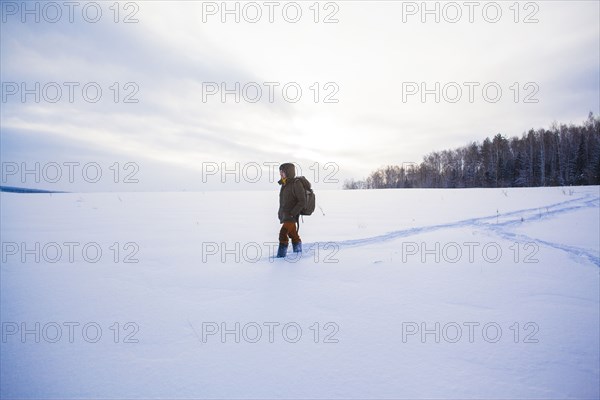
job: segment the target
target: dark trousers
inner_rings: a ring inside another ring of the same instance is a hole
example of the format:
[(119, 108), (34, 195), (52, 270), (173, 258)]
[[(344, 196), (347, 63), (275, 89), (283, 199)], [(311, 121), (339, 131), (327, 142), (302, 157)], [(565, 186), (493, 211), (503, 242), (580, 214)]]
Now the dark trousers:
[(279, 235), (279, 240), (280, 244), (286, 245), (290, 242), (288, 238), (291, 238), (293, 244), (301, 242), (301, 238), (299, 236), (295, 222), (284, 222), (280, 230)]

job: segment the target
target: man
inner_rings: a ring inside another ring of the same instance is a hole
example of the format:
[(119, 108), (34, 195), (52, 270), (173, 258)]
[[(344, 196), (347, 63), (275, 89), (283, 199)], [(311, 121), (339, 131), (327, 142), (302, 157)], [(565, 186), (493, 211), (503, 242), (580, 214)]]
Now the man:
[(298, 253), (302, 253), (302, 243), (297, 231), (296, 223), (298, 222), (299, 214), (306, 204), (306, 195), (304, 187), (301, 181), (295, 178), (295, 166), (291, 163), (284, 163), (279, 168), (281, 179), (277, 182), (281, 185), (279, 199), (280, 203), (278, 213), (279, 220), (282, 225), (279, 235), (279, 244), (277, 257), (285, 257), (288, 249), (289, 239), (292, 239), (293, 252)]

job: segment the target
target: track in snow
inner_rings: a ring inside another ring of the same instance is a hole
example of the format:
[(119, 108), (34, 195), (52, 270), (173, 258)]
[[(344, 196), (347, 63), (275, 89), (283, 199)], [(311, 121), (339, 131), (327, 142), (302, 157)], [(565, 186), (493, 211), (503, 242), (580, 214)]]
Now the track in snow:
[[(515, 227), (528, 222), (544, 220), (582, 209), (600, 206), (600, 196), (585, 194), (584, 196), (569, 200), (552, 204), (547, 206), (523, 209), (490, 216), (469, 219), (443, 224), (426, 226), (394, 231), (384, 234), (366, 238), (345, 240), (332, 242), (304, 243), (304, 252), (302, 257), (312, 257), (317, 246), (320, 250), (329, 251), (334, 246), (341, 250), (348, 248), (360, 247), (431, 232), (447, 229), (469, 227), (483, 229), (504, 239), (523, 242), (533, 242), (543, 246), (564, 251), (578, 259), (582, 258), (600, 267), (600, 258), (597, 252), (593, 250), (542, 240), (511, 232), (506, 228)], [(295, 260), (294, 254), (285, 258)], [(274, 257), (267, 257), (272, 261)]]

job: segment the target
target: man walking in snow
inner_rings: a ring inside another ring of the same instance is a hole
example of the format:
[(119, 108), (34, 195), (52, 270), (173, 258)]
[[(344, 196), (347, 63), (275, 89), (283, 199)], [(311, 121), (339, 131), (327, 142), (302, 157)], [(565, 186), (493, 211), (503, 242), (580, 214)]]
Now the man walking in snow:
[(281, 179), (277, 182), (281, 185), (279, 197), (279, 205), (278, 216), (279, 220), (282, 225), (279, 235), (279, 244), (277, 257), (285, 257), (288, 249), (289, 239), (291, 239), (294, 253), (302, 253), (302, 244), (297, 229), (296, 224), (298, 221), (301, 210), (303, 210), (306, 204), (306, 193), (303, 185), (301, 181), (295, 178), (295, 166), (291, 163), (284, 163), (279, 168)]

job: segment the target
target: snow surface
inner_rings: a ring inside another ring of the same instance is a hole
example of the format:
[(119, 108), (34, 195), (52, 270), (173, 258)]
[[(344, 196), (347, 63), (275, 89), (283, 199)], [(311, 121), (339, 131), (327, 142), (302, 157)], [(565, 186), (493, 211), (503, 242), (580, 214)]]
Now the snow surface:
[[(567, 188), (340, 191), (317, 191), (317, 209), (300, 227), (305, 249), (303, 258), (271, 259), (280, 224), (276, 219), (278, 192), (1, 194), (1, 314), (2, 328), (0, 390), (1, 398), (506, 398), (600, 398), (600, 187)], [(102, 256), (94, 263), (94, 248), (101, 248)]]

